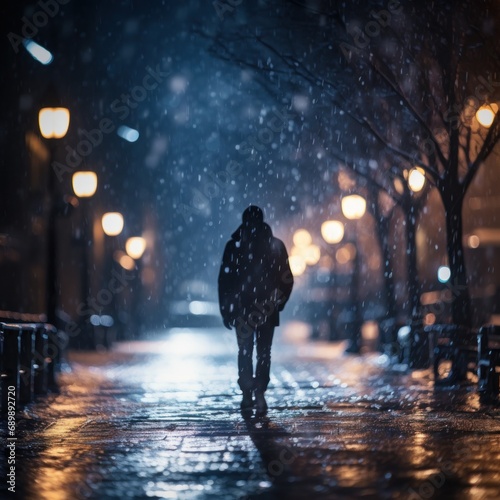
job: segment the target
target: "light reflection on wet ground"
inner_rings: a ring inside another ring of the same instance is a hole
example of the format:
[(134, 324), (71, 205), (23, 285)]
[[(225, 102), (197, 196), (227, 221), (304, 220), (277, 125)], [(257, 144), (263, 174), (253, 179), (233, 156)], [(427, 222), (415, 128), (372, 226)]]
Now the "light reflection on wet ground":
[(274, 345), (271, 384), (268, 399), (270, 409), (267, 417), (243, 419), (239, 411), (240, 394), (236, 384), (236, 347), (232, 332), (221, 330), (161, 332), (161, 340), (123, 343), (111, 353), (72, 353), (72, 373), (63, 374), (61, 392), (28, 409), (18, 420), (18, 484), (24, 483), (25, 498), (48, 499), (85, 498), (293, 498), (497, 498), (500, 490), (500, 409), (481, 406), (472, 386), (457, 390), (434, 390), (427, 371), (404, 375), (384, 370), (377, 355), (342, 356), (342, 344), (310, 344), (283, 342), (283, 338), (294, 341), (293, 332), (285, 331)]

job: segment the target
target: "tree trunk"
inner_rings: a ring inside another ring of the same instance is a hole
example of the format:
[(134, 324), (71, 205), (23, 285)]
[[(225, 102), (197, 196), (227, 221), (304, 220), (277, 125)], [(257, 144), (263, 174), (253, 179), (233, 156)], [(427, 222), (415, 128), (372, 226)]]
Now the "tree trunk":
[(472, 325), (471, 309), (471, 302), (468, 288), (463, 246), (463, 230), (462, 217), (463, 195), (457, 195), (458, 189), (446, 189), (441, 192), (444, 205), (446, 222), (448, 263), (450, 270), (450, 278), (447, 284), (450, 288), (452, 295), (451, 310), (453, 323), (459, 325), (469, 327)]
[(406, 242), (407, 286), (410, 315), (412, 323), (420, 320), (420, 291), (418, 275), (417, 258), (416, 229), (416, 222), (415, 207), (410, 201), (404, 209), (406, 225)]
[(378, 189), (371, 187), (369, 191), (372, 211), (376, 227), (376, 236), (381, 252), (381, 257), (383, 261), (383, 272), (384, 284), (383, 297), (387, 318), (395, 318), (398, 313), (398, 307), (396, 299), (394, 275), (389, 241), (390, 237), (391, 222), (393, 211), (386, 215), (382, 214), (379, 206), (378, 197)]
[(398, 307), (395, 294), (395, 287), (391, 253), (389, 246), (390, 217), (380, 217), (377, 224), (379, 228), (378, 235), (379, 244), (381, 249), (381, 256), (383, 260), (384, 293), (384, 300), (386, 308), (386, 314), (388, 318), (395, 318), (398, 313)]

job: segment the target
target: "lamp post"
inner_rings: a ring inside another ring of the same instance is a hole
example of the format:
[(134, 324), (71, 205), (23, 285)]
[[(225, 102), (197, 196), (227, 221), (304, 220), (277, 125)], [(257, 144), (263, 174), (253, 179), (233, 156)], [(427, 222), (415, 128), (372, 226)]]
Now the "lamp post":
[[(82, 261), (80, 266), (81, 284), (81, 295), (82, 303), (86, 303), (85, 302), (89, 293), (89, 280), (88, 271), (89, 267), (88, 250), (88, 246), (90, 246), (91, 236), (89, 229), (88, 211), (87, 200), (94, 195), (97, 189), (97, 176), (94, 172), (88, 171), (81, 171), (73, 174), (72, 181), (73, 190), (75, 194), (81, 201), (82, 206), (80, 239), (82, 247)], [(83, 318), (82, 325), (82, 332), (84, 336), (84, 344), (88, 344), (88, 318)]]
[[(345, 352), (354, 353), (359, 353), (361, 346), (361, 331), (363, 320), (359, 303), (359, 283), (360, 269), (359, 254), (357, 242), (357, 234), (353, 237), (355, 241), (353, 253), (354, 263), (352, 277), (352, 284), (354, 289), (353, 314), (350, 333), (351, 343)], [(341, 203), (342, 212), (346, 219), (354, 221), (355, 225), (355, 229), (357, 232), (357, 221), (363, 217), (366, 211), (366, 199), (358, 194), (352, 194), (342, 198)]]
[(42, 136), (49, 141), (49, 153), (48, 194), (47, 248), (47, 263), (46, 282), (47, 294), (46, 301), (47, 322), (56, 326), (57, 320), (57, 301), (58, 284), (57, 261), (57, 245), (56, 222), (57, 209), (56, 196), (55, 172), (51, 165), (54, 158), (55, 146), (55, 140), (63, 138), (66, 134), (69, 127), (70, 117), (70, 113), (67, 108), (59, 107), (44, 107), (39, 112), (38, 120), (39, 124), (39, 128)]
[[(101, 226), (104, 236), (102, 241), (103, 247), (103, 261), (102, 284), (105, 288), (105, 282), (109, 283), (110, 275), (113, 265), (113, 255), (116, 245), (116, 237), (122, 233), (124, 225), (124, 219), (122, 214), (118, 212), (106, 212), (101, 219)], [(113, 341), (116, 337), (116, 326), (118, 316), (116, 302), (116, 291), (112, 290), (110, 297), (103, 305), (103, 313), (105, 308), (107, 310), (106, 314), (101, 314), (97, 317), (93, 323), (94, 329), (94, 347), (97, 349), (103, 348), (108, 349)], [(115, 326), (113, 330), (110, 328)], [(107, 235), (110, 239), (106, 238)]]
[(476, 115), (476, 119), (483, 127), (488, 128), (491, 126), (499, 109), (497, 103), (486, 103), (477, 110)]
[(118, 212), (108, 212), (103, 215), (102, 220), (102, 227), (105, 234), (109, 236), (116, 236), (122, 233), (124, 224), (124, 220), (122, 214)]
[(140, 306), (142, 291), (140, 287), (142, 286), (141, 275), (142, 267), (140, 262), (146, 248), (146, 238), (136, 236), (127, 239), (125, 247), (127, 255), (136, 261), (139, 281), (135, 292), (133, 295), (134, 303), (133, 310), (135, 318), (135, 330), (132, 335), (136, 338), (138, 337), (140, 327), (142, 323), (142, 315), (140, 311)]
[(422, 168), (417, 166), (411, 169), (408, 173), (408, 179), (407, 177), (408, 186), (412, 192), (416, 193), (420, 192), (424, 188), (426, 180), (425, 172)]

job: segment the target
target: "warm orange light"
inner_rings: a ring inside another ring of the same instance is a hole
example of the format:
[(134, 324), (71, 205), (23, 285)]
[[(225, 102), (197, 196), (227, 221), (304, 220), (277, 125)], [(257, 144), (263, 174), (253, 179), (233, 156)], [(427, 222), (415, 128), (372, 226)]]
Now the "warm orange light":
[(294, 255), (290, 257), (289, 258), (289, 263), (291, 271), (294, 277), (295, 276), (299, 276), (303, 274), (306, 269), (306, 263), (304, 258), (300, 255)]
[(498, 106), (495, 102), (490, 104), (485, 104), (479, 108), (476, 114), (476, 118), (481, 125), (486, 128), (489, 128), (492, 124), (495, 118), (495, 116), (498, 111)]
[(293, 242), (296, 247), (303, 248), (309, 246), (312, 242), (312, 238), (309, 232), (305, 229), (298, 229), (294, 234), (293, 238)]
[(322, 236), (327, 243), (334, 244), (339, 243), (343, 239), (344, 235), (344, 225), (342, 222), (335, 220), (330, 220), (324, 222), (321, 227), (321, 232)]
[(410, 170), (408, 177), (408, 185), (413, 192), (418, 192), (422, 190), (424, 186), (426, 181), (425, 172), (421, 167), (415, 167)]
[(146, 240), (142, 237), (130, 237), (127, 241), (125, 246), (127, 254), (131, 257), (136, 260), (141, 258), (146, 248)]
[(321, 253), (320, 248), (316, 245), (312, 244), (310, 245), (304, 249), (304, 257), (306, 264), (311, 266), (317, 264), (320, 259), (321, 255)]
[(109, 236), (117, 236), (122, 232), (124, 224), (124, 220), (122, 214), (117, 212), (110, 212), (103, 215), (102, 220), (102, 225), (104, 233)]
[(61, 138), (65, 136), (69, 127), (70, 117), (70, 111), (66, 108), (42, 108), (39, 113), (39, 126), (41, 134), (45, 138)]
[(80, 172), (74, 172), (72, 179), (72, 184), (74, 192), (76, 196), (81, 198), (90, 197), (94, 195), (96, 191), (97, 187), (97, 176), (95, 172), (87, 171)]
[(346, 218), (352, 220), (356, 219), (360, 219), (365, 213), (366, 209), (366, 200), (361, 196), (356, 194), (344, 197), (341, 202), (342, 212)]

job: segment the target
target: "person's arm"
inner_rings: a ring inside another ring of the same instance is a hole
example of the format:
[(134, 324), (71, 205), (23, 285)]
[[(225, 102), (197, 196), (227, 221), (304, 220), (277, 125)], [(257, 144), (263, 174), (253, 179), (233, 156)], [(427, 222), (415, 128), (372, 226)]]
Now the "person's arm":
[(231, 241), (226, 244), (219, 272), (218, 281), (218, 286), (219, 306), (224, 326), (229, 329), (231, 329), (231, 320), (230, 307), (233, 294), (234, 266), (234, 260), (233, 245)]
[(289, 264), (288, 255), (285, 245), (279, 239), (279, 281), (278, 288), (281, 293), (280, 298), (279, 311), (283, 310), (291, 294), (293, 288), (294, 282), (293, 275), (290, 268)]

